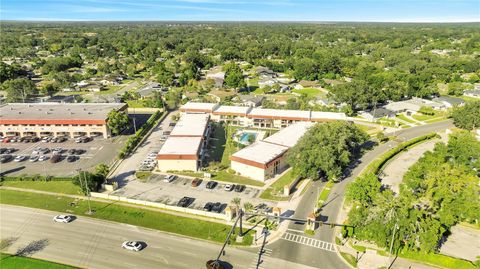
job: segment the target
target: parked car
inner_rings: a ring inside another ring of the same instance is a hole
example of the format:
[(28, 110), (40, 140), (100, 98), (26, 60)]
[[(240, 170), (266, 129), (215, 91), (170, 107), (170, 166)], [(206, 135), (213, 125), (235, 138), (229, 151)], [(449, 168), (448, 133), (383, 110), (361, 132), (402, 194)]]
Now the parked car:
[(48, 141), (49, 143), (52, 137), (48, 136), (44, 136), (46, 137), (42, 137), (41, 142), (47, 143)]
[(5, 163), (9, 161), (13, 158), (12, 155), (8, 154), (4, 154), (6, 155), (0, 155), (0, 163)]
[(218, 183), (215, 181), (208, 181), (206, 185), (206, 188), (209, 189), (214, 189), (217, 185)]
[(58, 215), (54, 217), (53, 220), (55, 222), (69, 223), (70, 222), (74, 219), (74, 217), (70, 215)]
[(195, 198), (184, 196), (186, 197), (181, 198), (179, 202), (178, 201), (177, 206), (183, 207), (187, 207), (192, 204), (195, 199)]
[(67, 155), (67, 159), (66, 157), (67, 162), (75, 162), (77, 159), (78, 158), (74, 155), (69, 155), (68, 157)]
[(30, 162), (34, 162), (38, 161), (39, 157), (38, 155), (34, 155), (30, 156), (29, 160)]
[(27, 157), (23, 155), (19, 155), (15, 157), (14, 161), (16, 162), (20, 162), (24, 161)]
[(139, 251), (143, 249), (143, 245), (139, 242), (135, 241), (126, 241), (122, 243), (122, 248), (129, 250), (135, 251)]
[(50, 159), (51, 164), (52, 163), (56, 163), (60, 161), (61, 159), (61, 155), (57, 154), (53, 155), (52, 156)]
[(241, 192), (246, 188), (245, 185), (236, 185), (234, 189), (235, 192), (239, 192), (239, 193)]
[(26, 143), (30, 143), (31, 141), (31, 137), (27, 136), (28, 137), (23, 137), (22, 142)]
[(213, 204), (212, 211), (217, 213), (221, 213), (223, 210), (227, 205), (225, 204), (219, 203), (221, 202), (217, 202)]
[(152, 152), (147, 155), (147, 159), (156, 159), (156, 158), (158, 154), (158, 152)]
[(70, 155), (72, 155), (76, 154), (76, 150), (74, 149), (70, 149), (66, 152)]
[(52, 154), (55, 155), (61, 154), (63, 151), (63, 149), (61, 148), (55, 148), (52, 150)]
[(233, 184), (226, 184), (224, 187), (225, 191), (232, 191), (234, 189), (235, 185)]
[(174, 175), (167, 175), (164, 177), (164, 181), (169, 183), (176, 179), (177, 177)]
[(91, 139), (91, 138), (84, 136), (80, 136), (82, 137), (78, 137), (75, 139), (75, 143), (85, 143), (90, 141)]
[(86, 150), (82, 149), (76, 149), (75, 152), (76, 155), (80, 155), (86, 152)]
[(212, 210), (213, 204), (212, 202), (208, 202), (204, 205), (203, 210), (210, 212)]
[(31, 138), (31, 142), (35, 143), (40, 141), (40, 138), (35, 136)]
[(0, 154), (3, 154), (7, 152), (9, 150), (6, 148), (0, 148)]
[(45, 155), (41, 155), (41, 157), (40, 155), (38, 161), (41, 162), (42, 161), (46, 161), (48, 158), (49, 157)]
[(202, 183), (202, 179), (195, 178), (192, 182), (191, 185), (193, 187), (197, 187)]

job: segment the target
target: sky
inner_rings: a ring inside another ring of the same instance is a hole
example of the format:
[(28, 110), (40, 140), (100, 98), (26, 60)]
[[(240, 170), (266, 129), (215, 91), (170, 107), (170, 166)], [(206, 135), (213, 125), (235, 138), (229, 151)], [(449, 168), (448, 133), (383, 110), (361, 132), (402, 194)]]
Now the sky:
[(185, 0), (0, 0), (0, 20), (50, 21), (347, 21), (398, 22), (480, 22), (480, 0), (331, 0)]

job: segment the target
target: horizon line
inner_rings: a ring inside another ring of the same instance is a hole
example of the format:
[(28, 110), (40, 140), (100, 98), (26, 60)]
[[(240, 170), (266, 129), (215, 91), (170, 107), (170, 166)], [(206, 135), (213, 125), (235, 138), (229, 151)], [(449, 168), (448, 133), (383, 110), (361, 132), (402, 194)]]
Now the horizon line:
[(171, 22), (194, 23), (207, 23), (240, 23), (244, 22), (249, 23), (253, 22), (260, 23), (403, 23), (413, 23), (417, 24), (424, 23), (430, 24), (437, 23), (445, 24), (452, 23), (480, 23), (480, 19), (478, 20), (452, 21), (425, 21), (417, 20), (419, 21), (411, 20), (413, 21), (394, 20), (390, 21), (376, 20), (359, 20), (355, 21), (341, 20), (304, 20), (306, 21), (298, 20), (94, 20), (72, 19), (27, 19), (0, 19), (0, 22), (46, 22), (44, 23), (53, 22)]

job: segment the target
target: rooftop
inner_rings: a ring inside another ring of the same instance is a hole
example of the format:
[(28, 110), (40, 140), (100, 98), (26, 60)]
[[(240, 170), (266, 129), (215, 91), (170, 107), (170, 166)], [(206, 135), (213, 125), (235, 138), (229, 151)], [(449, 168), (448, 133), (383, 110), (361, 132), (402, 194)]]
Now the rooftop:
[(298, 122), (291, 125), (270, 136), (263, 140), (265, 142), (271, 143), (288, 147), (293, 147), (298, 141), (314, 123), (308, 122)]
[(250, 107), (238, 106), (219, 106), (216, 110), (215, 108), (214, 115), (215, 113), (234, 114), (239, 114), (246, 115), (251, 109)]
[(459, 105), (465, 103), (463, 99), (454, 97), (442, 96), (441, 97), (435, 98), (434, 97), (433, 101), (441, 102), (445, 102), (449, 103), (453, 105)]
[(209, 114), (199, 113), (187, 113), (182, 115), (177, 123), (171, 132), (171, 136), (180, 136), (199, 137), (203, 136), (208, 125), (209, 118)]
[(169, 137), (165, 142), (159, 151), (158, 155), (197, 155), (201, 145), (202, 141), (202, 137)]
[(314, 121), (320, 119), (343, 120), (346, 120), (347, 118), (345, 114), (346, 113), (327, 112), (312, 111), (311, 114), (311, 120)]
[(219, 104), (213, 103), (206, 103), (192, 102), (188, 102), (179, 109), (183, 111), (189, 110), (192, 111), (206, 111), (210, 112), (216, 109), (218, 105)]
[(109, 112), (113, 110), (120, 110), (127, 105), (123, 103), (10, 103), (0, 107), (0, 121), (9, 120), (43, 120), (47, 121), (56, 120), (99, 120), (106, 121)]
[(247, 147), (233, 154), (232, 157), (240, 158), (243, 159), (263, 164), (268, 164), (268, 163), (287, 151), (289, 147), (282, 146), (261, 141), (254, 143)]
[(285, 118), (304, 119), (309, 120), (310, 118), (310, 111), (292, 110), (270, 109), (257, 108), (253, 108), (249, 114), (249, 116), (257, 117), (274, 118)]

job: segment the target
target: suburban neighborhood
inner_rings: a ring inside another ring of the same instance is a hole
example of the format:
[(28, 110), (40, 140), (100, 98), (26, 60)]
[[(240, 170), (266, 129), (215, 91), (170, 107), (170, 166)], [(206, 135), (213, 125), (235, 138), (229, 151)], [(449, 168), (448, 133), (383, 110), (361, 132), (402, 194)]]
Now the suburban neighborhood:
[[(79, 1), (75, 3), (51, 0), (27, 3), (3, 0), (0, 29), (0, 269), (52, 268), (57, 269), (88, 268), (237, 268), (254, 269), (421, 268), (472, 269), (480, 267), (480, 44), (478, 4), (467, 0), (417, 4), (391, 1), (399, 16), (378, 1), (339, 2), (283, 1), (247, 2), (227, 1)], [(472, 21), (412, 21), (408, 10), (416, 8), (420, 17), (435, 7), (438, 17), (464, 18), (477, 8)], [(331, 7), (332, 21), (326, 12)], [(352, 19), (342, 17), (346, 11)]]

